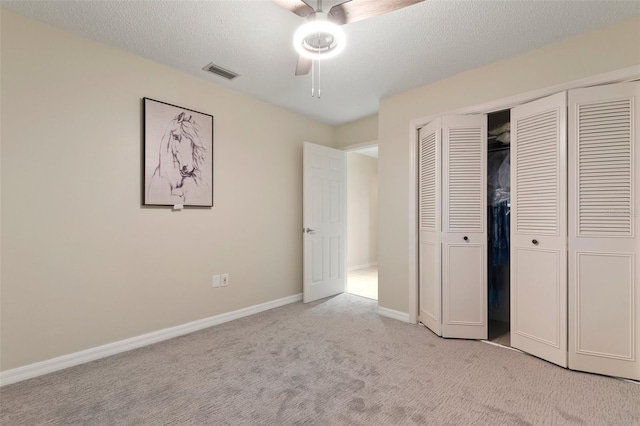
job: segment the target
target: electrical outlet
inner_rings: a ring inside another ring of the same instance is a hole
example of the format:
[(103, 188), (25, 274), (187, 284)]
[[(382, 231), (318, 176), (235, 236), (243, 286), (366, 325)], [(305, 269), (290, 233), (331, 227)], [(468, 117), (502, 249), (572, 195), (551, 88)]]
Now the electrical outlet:
[(220, 275), (213, 275), (212, 280), (212, 287), (216, 288), (219, 287), (220, 287)]
[(229, 274), (222, 274), (221, 277), (221, 286), (227, 286), (229, 283)]

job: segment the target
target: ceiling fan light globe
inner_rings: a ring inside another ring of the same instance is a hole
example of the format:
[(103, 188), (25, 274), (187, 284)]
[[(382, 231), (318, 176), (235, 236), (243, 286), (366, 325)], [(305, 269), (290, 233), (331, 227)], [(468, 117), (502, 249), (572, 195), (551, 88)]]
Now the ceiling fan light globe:
[[(299, 54), (309, 59), (318, 60), (328, 59), (334, 57), (344, 50), (346, 43), (346, 37), (343, 30), (337, 25), (331, 22), (322, 20), (316, 20), (307, 22), (298, 28), (294, 34), (293, 41), (294, 47)], [(320, 36), (326, 36), (326, 40), (331, 40), (330, 44), (319, 49), (313, 48), (306, 43), (307, 38), (316, 34)]]

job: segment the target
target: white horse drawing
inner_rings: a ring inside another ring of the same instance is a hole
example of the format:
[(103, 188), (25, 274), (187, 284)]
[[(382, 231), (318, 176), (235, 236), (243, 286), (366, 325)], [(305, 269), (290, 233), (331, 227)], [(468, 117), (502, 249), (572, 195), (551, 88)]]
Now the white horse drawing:
[(206, 150), (199, 135), (199, 127), (191, 115), (181, 112), (171, 122), (161, 141), (159, 153), (159, 162), (149, 183), (148, 190), (148, 204), (167, 204), (208, 203), (211, 194), (209, 184), (203, 180), (202, 169), (206, 154)]

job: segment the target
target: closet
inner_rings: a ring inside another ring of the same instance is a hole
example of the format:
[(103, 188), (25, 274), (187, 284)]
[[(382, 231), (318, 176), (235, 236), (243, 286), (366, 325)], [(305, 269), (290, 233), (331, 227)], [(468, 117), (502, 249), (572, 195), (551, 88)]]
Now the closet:
[(486, 204), (487, 208), (488, 293), (487, 297), (489, 324), (488, 340), (504, 345), (510, 346), (510, 290), (509, 286), (510, 278), (509, 272), (510, 242), (510, 183), (511, 158), (510, 151), (510, 109), (488, 114), (487, 192)]
[[(497, 113), (440, 117), (419, 130), (419, 321), (444, 338), (488, 339), (489, 323), (509, 321), (511, 346), (567, 368), (640, 380), (640, 281), (637, 274), (640, 242), (636, 234), (637, 201), (640, 189), (640, 174), (635, 173), (640, 154), (640, 138), (635, 128), (640, 119), (637, 101), (640, 97), (640, 82), (629, 82), (562, 92)], [(509, 143), (497, 142), (499, 120), (509, 127)]]

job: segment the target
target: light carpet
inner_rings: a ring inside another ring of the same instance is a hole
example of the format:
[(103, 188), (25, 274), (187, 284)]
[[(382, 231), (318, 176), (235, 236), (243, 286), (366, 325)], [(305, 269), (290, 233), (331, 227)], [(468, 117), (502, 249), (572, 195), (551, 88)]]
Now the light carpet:
[(5, 387), (0, 390), (0, 420), (3, 425), (301, 425), (389, 425), (400, 424), (439, 425), (560, 425), (564, 424), (599, 425), (640, 425), (640, 385), (626, 381), (566, 370), (531, 356), (476, 341), (441, 339), (421, 326), (407, 324), (377, 315), (375, 301), (347, 294), (305, 305), (296, 303), (160, 343)]

